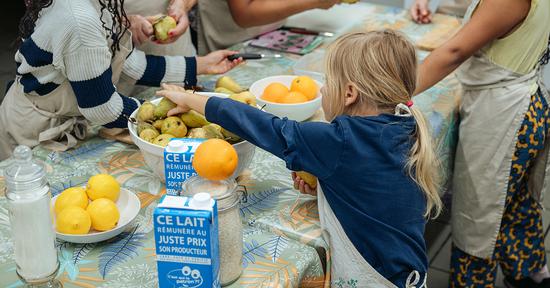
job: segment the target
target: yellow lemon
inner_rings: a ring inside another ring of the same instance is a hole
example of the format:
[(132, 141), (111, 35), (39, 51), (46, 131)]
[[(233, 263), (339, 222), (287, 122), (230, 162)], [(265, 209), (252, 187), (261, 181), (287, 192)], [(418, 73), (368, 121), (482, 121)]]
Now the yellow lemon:
[(119, 211), (115, 203), (109, 199), (105, 198), (100, 198), (93, 201), (88, 205), (87, 211), (91, 218), (92, 223), (92, 227), (96, 230), (101, 231), (106, 231), (115, 228), (117, 224), (120, 217)]
[(118, 200), (119, 195), (120, 191), (120, 186), (116, 179), (110, 175), (106, 174), (98, 174), (91, 177), (88, 181), (86, 189), (88, 197), (92, 200), (95, 200), (101, 198), (106, 198), (112, 200), (113, 202)]
[(60, 213), (63, 210), (68, 207), (75, 206), (85, 209), (88, 205), (89, 200), (86, 193), (86, 189), (82, 187), (72, 187), (63, 191), (56, 199), (54, 207), (54, 211), (56, 215)]
[(82, 208), (77, 206), (72, 206), (64, 209), (57, 215), (56, 224), (56, 228), (58, 232), (66, 234), (86, 234), (89, 232), (91, 225), (91, 220), (90, 216), (88, 212)]

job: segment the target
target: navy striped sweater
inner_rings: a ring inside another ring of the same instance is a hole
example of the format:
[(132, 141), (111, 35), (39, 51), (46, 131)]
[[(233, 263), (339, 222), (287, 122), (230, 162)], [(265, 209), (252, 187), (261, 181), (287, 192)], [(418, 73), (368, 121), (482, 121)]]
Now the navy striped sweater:
[[(48, 95), (66, 81), (70, 83), (82, 115), (92, 123), (109, 127), (126, 127), (127, 119), (123, 116), (128, 115), (138, 107), (140, 102), (133, 98), (120, 95), (113, 84), (111, 63), (112, 55), (110, 48), (111, 43), (101, 21), (106, 22), (106, 27), (111, 27), (111, 17), (106, 10), (102, 13), (97, 0), (54, 0), (52, 5), (42, 10), (33, 32), (30, 37), (24, 40), (15, 56), (19, 82), (23, 87), (24, 93), (42, 96)], [(146, 55), (141, 51), (134, 49), (124, 63), (123, 73), (141, 85), (158, 86), (163, 82), (196, 84), (196, 61), (194, 57), (163, 56)]]

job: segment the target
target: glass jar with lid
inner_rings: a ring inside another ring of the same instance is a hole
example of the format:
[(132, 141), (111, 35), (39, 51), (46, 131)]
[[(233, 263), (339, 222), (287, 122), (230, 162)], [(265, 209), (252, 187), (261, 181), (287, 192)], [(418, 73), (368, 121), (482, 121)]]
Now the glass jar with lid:
[(217, 202), (218, 208), (219, 246), (220, 268), (220, 281), (222, 286), (230, 285), (238, 279), (242, 273), (243, 227), (238, 204), (242, 198), (242, 193), (237, 190), (237, 184), (235, 180), (230, 179), (219, 181), (211, 181), (198, 176), (194, 176), (186, 180), (182, 187), (182, 196), (192, 196), (198, 193), (205, 192), (209, 193)]
[(50, 206), (50, 188), (47, 181), (45, 169), (40, 163), (33, 161), (31, 148), (24, 146), (17, 146), (13, 153), (13, 160), (4, 172), (6, 184), (6, 195), (8, 206), (11, 232), (14, 244), (16, 270), (20, 279), (30, 287), (62, 287), (60, 283), (54, 279), (59, 266), (55, 244), (55, 234)]

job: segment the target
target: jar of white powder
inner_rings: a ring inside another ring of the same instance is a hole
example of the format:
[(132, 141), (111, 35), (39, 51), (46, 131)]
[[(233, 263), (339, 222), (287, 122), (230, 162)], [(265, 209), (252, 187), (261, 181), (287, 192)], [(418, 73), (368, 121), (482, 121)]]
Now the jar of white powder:
[(237, 191), (237, 184), (235, 180), (230, 179), (219, 181), (211, 181), (198, 176), (194, 176), (186, 180), (182, 187), (182, 196), (192, 196), (198, 193), (207, 192), (217, 201), (218, 207), (219, 246), (220, 276), (220, 281), (222, 286), (226, 286), (231, 284), (239, 278), (242, 272), (243, 226), (238, 205), (243, 195)]
[(50, 207), (50, 189), (46, 179), (46, 173), (43, 166), (32, 160), (32, 150), (26, 146), (18, 146), (14, 151), (13, 155), (14, 161), (5, 169), (6, 193), (8, 204), (11, 231), (13, 239), (17, 274), (25, 284), (34, 287), (63, 287), (60, 283), (54, 279), (59, 266), (55, 244), (55, 234)]

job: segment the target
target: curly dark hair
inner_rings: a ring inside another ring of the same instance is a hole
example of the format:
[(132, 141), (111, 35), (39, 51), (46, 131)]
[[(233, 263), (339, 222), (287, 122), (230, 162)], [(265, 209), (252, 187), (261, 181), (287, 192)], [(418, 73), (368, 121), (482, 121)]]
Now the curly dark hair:
[[(107, 24), (103, 19), (100, 19), (107, 34), (107, 38), (111, 38), (113, 42), (111, 48), (113, 55), (120, 50), (120, 41), (125, 32), (129, 29), (130, 23), (124, 9), (124, 0), (98, 0), (101, 7), (101, 14), (103, 15), (105, 10), (107, 10), (111, 16), (112, 23), (109, 28)], [(20, 37), (19, 42), (31, 36), (34, 30), (36, 22), (40, 16), (40, 12), (45, 8), (51, 6), (54, 0), (25, 0), (26, 10), (19, 24), (19, 31)]]

